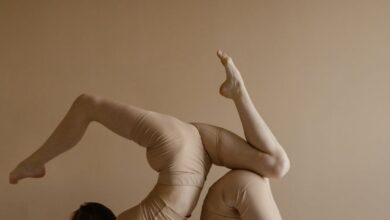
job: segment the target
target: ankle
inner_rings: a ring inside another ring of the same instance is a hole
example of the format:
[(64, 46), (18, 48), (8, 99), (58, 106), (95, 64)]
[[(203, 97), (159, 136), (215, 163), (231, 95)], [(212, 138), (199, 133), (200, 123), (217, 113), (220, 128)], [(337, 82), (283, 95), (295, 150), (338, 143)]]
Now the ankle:
[(43, 167), (44, 165), (45, 164), (40, 161), (28, 158), (28, 159), (25, 160), (20, 163), (21, 166), (28, 167)]
[(248, 94), (245, 86), (243, 82), (242, 81), (240, 82), (236, 82), (235, 87), (233, 94), (233, 97), (231, 97), (235, 100), (239, 100), (246, 96)]

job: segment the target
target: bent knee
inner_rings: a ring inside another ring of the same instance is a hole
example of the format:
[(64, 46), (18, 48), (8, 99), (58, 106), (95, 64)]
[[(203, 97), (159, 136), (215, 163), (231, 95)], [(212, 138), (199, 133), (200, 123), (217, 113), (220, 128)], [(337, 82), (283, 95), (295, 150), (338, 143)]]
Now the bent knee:
[(74, 100), (73, 105), (80, 106), (84, 106), (96, 103), (98, 99), (98, 97), (97, 96), (86, 93), (82, 93)]
[(268, 171), (265, 177), (274, 178), (279, 179), (283, 177), (287, 174), (290, 169), (290, 162), (287, 156), (283, 155), (275, 157), (274, 156), (272, 164), (270, 164)]
[(84, 117), (86, 120), (91, 121), (93, 117), (92, 116), (94, 111), (93, 110), (95, 109), (99, 99), (97, 96), (85, 93), (79, 95), (74, 101), (70, 110), (76, 112), (77, 115), (81, 117)]

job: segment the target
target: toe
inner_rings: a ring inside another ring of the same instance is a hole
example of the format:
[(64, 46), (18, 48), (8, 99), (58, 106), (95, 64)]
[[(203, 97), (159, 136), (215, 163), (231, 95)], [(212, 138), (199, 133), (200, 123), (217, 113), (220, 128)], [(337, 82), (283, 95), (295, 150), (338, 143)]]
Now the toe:
[(223, 65), (227, 65), (230, 61), (231, 63), (231, 58), (224, 52), (220, 50), (218, 50), (217, 54)]

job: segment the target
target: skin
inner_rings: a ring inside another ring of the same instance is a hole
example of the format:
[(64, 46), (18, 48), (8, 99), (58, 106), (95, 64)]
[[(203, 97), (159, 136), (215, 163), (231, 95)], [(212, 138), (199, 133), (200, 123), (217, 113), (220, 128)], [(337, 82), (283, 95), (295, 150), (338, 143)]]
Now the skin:
[[(226, 79), (220, 87), (220, 95), (233, 100), (239, 114), (244, 130), (246, 140), (225, 129), (219, 129), (219, 134), (221, 151), (224, 161), (217, 161), (211, 156), (211, 162), (231, 168), (248, 169), (263, 177), (280, 178), (288, 172), (290, 164), (287, 155), (257, 111), (250, 97), (240, 73), (231, 58), (220, 50), (217, 54), (226, 71)], [(89, 124), (94, 121), (103, 125), (115, 133), (128, 139), (129, 125), (134, 124), (136, 116), (131, 114), (136, 107), (127, 105), (100, 97), (92, 95), (83, 94), (76, 99), (63, 119), (54, 131), (38, 150), (21, 162), (9, 175), (10, 184), (15, 184), (23, 178), (39, 178), (45, 176), (45, 164), (54, 158), (74, 147), (83, 136)], [(184, 216), (189, 215), (196, 205), (201, 189), (185, 186), (156, 186), (154, 190), (178, 213)], [(216, 151), (212, 143), (216, 138), (208, 132), (217, 127), (199, 123), (194, 123), (198, 130), (206, 151), (211, 155)], [(118, 219), (125, 219), (130, 210), (121, 213)], [(243, 155), (238, 157), (235, 155)]]
[[(234, 169), (247, 169), (252, 171), (263, 177), (276, 178), (281, 178), (289, 171), (290, 163), (288, 156), (267, 125), (256, 109), (250, 97), (240, 73), (238, 69), (235, 65), (231, 57), (219, 50), (217, 54), (225, 69), (226, 75), (226, 79), (221, 85), (219, 90), (221, 95), (233, 101), (239, 114), (244, 131), (246, 140), (223, 128), (218, 129), (219, 135), (219, 140), (221, 147), (220, 153), (225, 161), (218, 161), (212, 158), (214, 164), (220, 165)], [(198, 129), (203, 141), (204, 146), (210, 155), (213, 155), (213, 144), (215, 137), (211, 135), (207, 135), (215, 126), (203, 124), (198, 124)], [(234, 155), (242, 155), (240, 158)]]

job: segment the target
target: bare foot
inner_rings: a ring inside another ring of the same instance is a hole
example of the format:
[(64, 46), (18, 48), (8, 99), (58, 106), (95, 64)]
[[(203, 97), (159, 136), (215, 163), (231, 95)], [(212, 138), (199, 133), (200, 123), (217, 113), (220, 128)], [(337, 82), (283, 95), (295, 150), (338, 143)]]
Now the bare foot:
[(225, 96), (225, 97), (233, 99), (234, 98), (241, 94), (241, 89), (243, 88), (244, 84), (243, 80), (240, 73), (238, 69), (235, 65), (231, 57), (229, 56), (225, 53), (220, 50), (218, 50), (217, 55), (225, 68), (226, 72), (226, 79), (222, 84), (219, 91), (221, 95)]
[(45, 167), (42, 165), (35, 165), (29, 164), (25, 162), (21, 162), (10, 174), (9, 177), (9, 182), (12, 184), (17, 184), (19, 180), (26, 178), (40, 178), (44, 176), (45, 174)]

